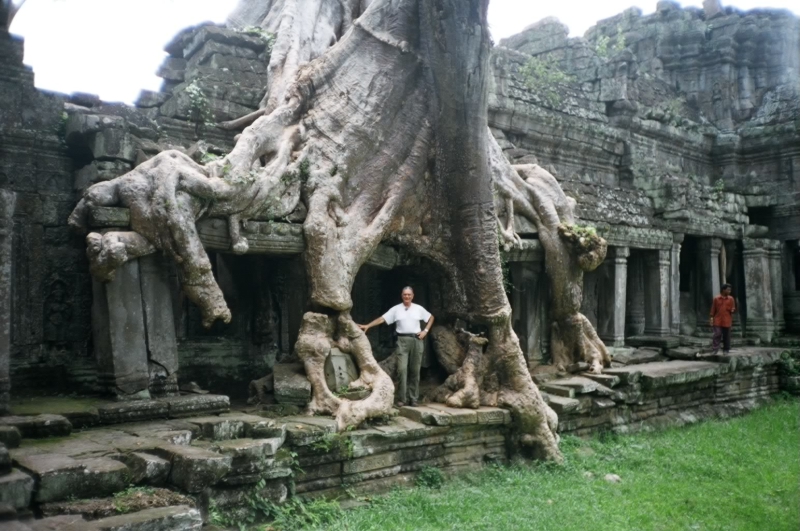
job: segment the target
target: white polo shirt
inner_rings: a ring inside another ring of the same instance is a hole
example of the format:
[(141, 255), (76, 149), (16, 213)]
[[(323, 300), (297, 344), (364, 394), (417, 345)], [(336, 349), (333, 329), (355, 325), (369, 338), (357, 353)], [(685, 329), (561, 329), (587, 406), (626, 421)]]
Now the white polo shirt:
[(420, 321), (426, 322), (431, 318), (431, 314), (427, 310), (421, 306), (413, 303), (408, 307), (401, 303), (393, 307), (382, 316), (386, 323), (390, 325), (396, 323), (396, 332), (399, 334), (416, 334), (421, 332)]

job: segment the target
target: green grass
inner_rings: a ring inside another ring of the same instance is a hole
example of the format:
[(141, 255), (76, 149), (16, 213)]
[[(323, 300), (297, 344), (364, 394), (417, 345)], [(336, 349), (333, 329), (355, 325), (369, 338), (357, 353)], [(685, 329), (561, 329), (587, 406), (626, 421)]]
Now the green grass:
[[(561, 442), (566, 459), (565, 466), (530, 465), (490, 468), (447, 483), (439, 490), (424, 488), (396, 491), (365, 507), (343, 512), (336, 522), (315, 529), (362, 531), (478, 530), (607, 531), (797, 531), (800, 526), (800, 446), (798, 401), (781, 401), (741, 418), (707, 423), (657, 433), (584, 440), (568, 437)], [(622, 483), (612, 484), (602, 479), (608, 473), (621, 475)]]

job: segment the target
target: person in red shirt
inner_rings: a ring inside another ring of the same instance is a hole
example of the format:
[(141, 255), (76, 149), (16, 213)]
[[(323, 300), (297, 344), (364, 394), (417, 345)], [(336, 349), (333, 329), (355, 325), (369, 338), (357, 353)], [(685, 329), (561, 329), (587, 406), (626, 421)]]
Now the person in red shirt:
[(730, 352), (731, 346), (731, 337), (732, 315), (736, 310), (736, 305), (735, 300), (731, 295), (732, 290), (731, 285), (726, 283), (722, 285), (721, 293), (713, 299), (710, 315), (710, 324), (713, 328), (713, 339), (712, 344), (713, 354), (717, 353), (722, 342), (724, 354)]

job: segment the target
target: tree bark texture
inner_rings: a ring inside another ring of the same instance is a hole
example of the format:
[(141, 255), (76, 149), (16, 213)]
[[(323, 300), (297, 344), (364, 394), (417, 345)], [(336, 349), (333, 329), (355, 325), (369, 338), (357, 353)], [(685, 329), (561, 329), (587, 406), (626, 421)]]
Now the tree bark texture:
[[(87, 211), (92, 205), (129, 207), (132, 232), (87, 236), (93, 275), (106, 281), (125, 260), (160, 250), (170, 255), (179, 266), (184, 291), (202, 310), (204, 325), (231, 318), (194, 225), (202, 217), (228, 217), (234, 252), (246, 252), (248, 245), (239, 228), (250, 219), (277, 219), (292, 213), (302, 201), (307, 211), (304, 230), (312, 312), (305, 314), (296, 346), (314, 390), (309, 412), (334, 415), (342, 428), (390, 411), (393, 395), (392, 379), (376, 364), (367, 339), (350, 317), (352, 287), (357, 271), (382, 241), (401, 246), (438, 264), (447, 279), (450, 315), (488, 326), (488, 337), (460, 341), (466, 346), (464, 360), (441, 399), (458, 408), (488, 404), (510, 407), (522, 441), (540, 458), (559, 460), (554, 415), (531, 380), (510, 320), (510, 307), (503, 288), (490, 164), (493, 142), (487, 126), (487, 87), (491, 46), (486, 19), (488, 0), (261, 0), (244, 0), (232, 17), (241, 25), (259, 25), (277, 33), (270, 64), (270, 83), (260, 111), (229, 127), (250, 122), (227, 157), (201, 166), (176, 150), (161, 153), (120, 178), (90, 187), (70, 218), (73, 225), (84, 229)], [(335, 397), (324, 381), (324, 360), (332, 346), (353, 354), (360, 371), (359, 385), (372, 390), (367, 399), (352, 401)]]

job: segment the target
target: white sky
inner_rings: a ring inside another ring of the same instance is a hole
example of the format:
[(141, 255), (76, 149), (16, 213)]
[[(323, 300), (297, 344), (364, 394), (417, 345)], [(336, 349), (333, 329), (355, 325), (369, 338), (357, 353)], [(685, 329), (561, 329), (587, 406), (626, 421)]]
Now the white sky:
[[(25, 37), (25, 63), (33, 67), (38, 88), (68, 93), (79, 91), (97, 94), (107, 101), (133, 102), (142, 88), (157, 90), (161, 82), (154, 74), (164, 57), (163, 47), (179, 30), (203, 21), (223, 22), (238, 0), (27, 0), (12, 24), (11, 32)], [(565, 0), (544, 2), (535, 0), (490, 0), (489, 23), (496, 42), (545, 17), (554, 16), (569, 26), (573, 36), (581, 35), (597, 21), (614, 15), (633, 5), (638, 5), (645, 14), (655, 11), (656, 0)], [(760, 7), (786, 8), (800, 14), (800, 0), (736, 0), (732, 5), (744, 10)], [(685, 6), (702, 6), (702, 0), (685, 0), (679, 3)]]

